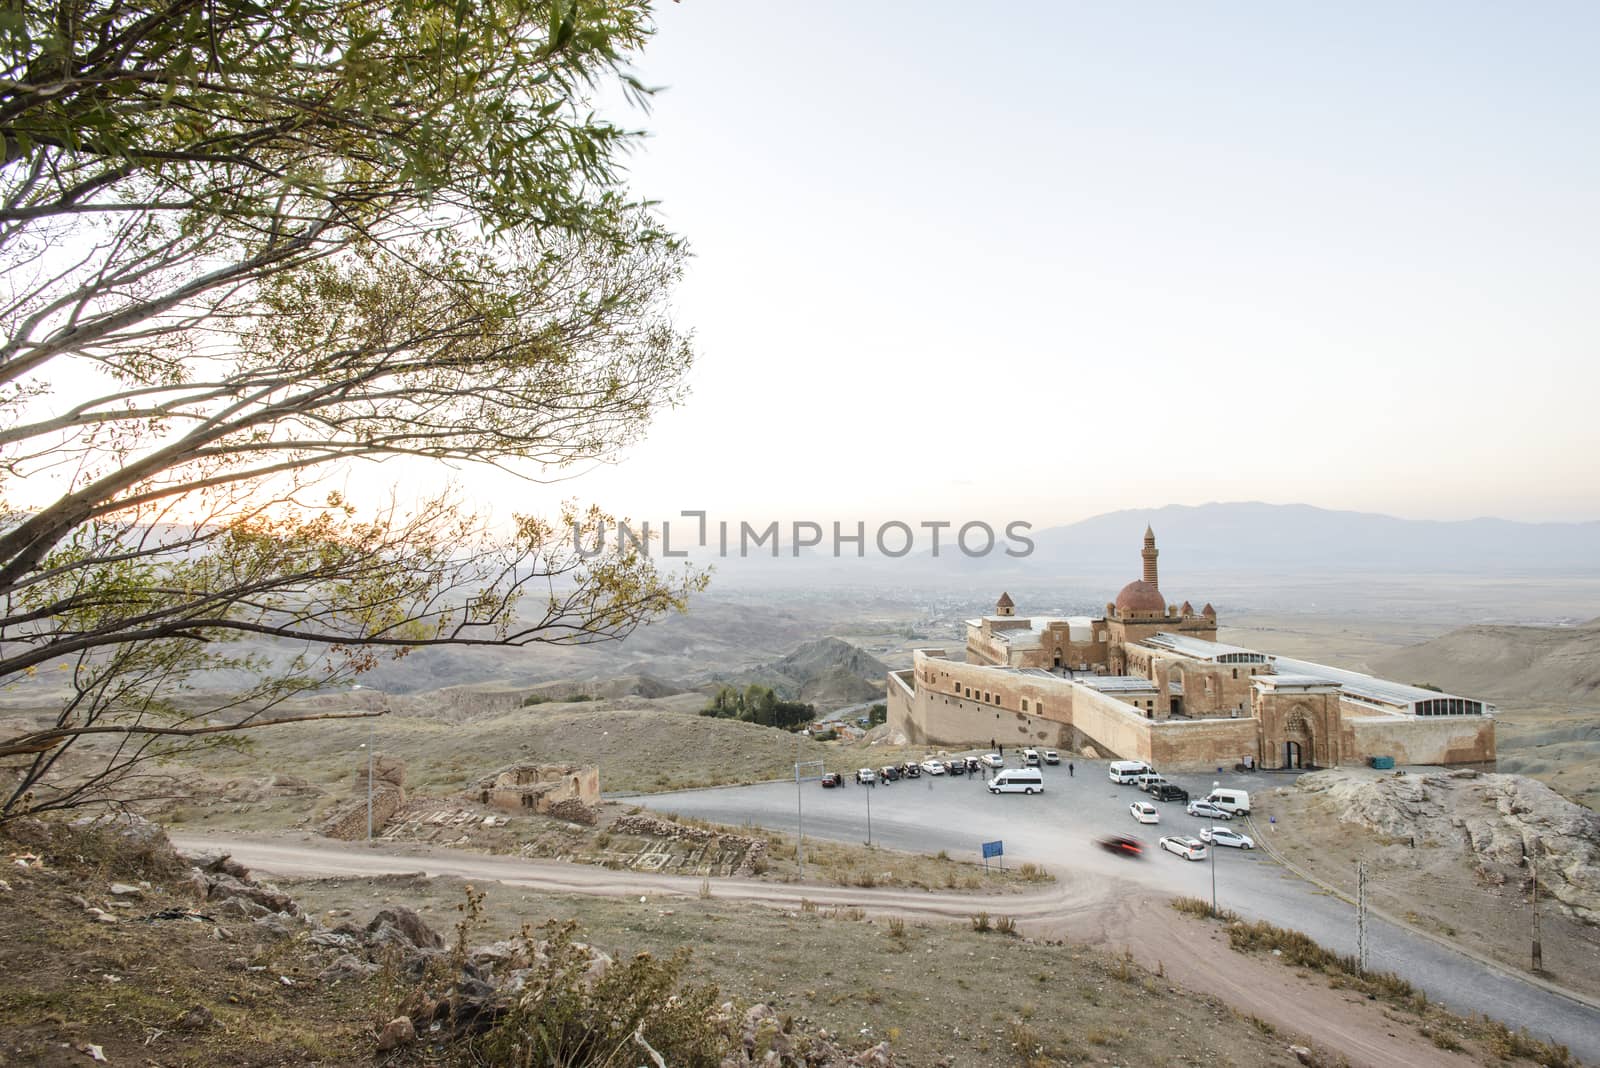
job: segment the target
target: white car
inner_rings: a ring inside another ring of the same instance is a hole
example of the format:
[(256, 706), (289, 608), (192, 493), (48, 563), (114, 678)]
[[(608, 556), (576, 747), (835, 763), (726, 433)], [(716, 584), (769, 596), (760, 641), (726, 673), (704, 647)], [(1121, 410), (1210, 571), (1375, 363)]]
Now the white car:
[(874, 769), (870, 768), (861, 768), (856, 773), (855, 777), (858, 784), (874, 784), (877, 779), (877, 775)]
[(1204, 828), (1199, 831), (1199, 838), (1204, 841), (1219, 846), (1225, 846), (1249, 850), (1255, 848), (1255, 844), (1250, 836), (1241, 833), (1228, 828)]
[(1048, 765), (1058, 765), (1060, 762), (1060, 757), (1058, 751), (1051, 749), (1046, 749), (1043, 753), (1044, 763)]
[(944, 762), (929, 758), (923, 762), (921, 766), (924, 773), (935, 776), (946, 775), (947, 771)]
[(1186, 810), (1189, 815), (1216, 820), (1232, 820), (1232, 814), (1208, 802), (1197, 800), (1189, 803)]
[(1159, 844), (1162, 849), (1173, 853), (1188, 860), (1194, 861), (1207, 859), (1208, 851), (1206, 845), (1195, 838), (1184, 836), (1164, 836), (1159, 840)]
[(992, 769), (1001, 769), (1006, 766), (1004, 758), (994, 753), (988, 753), (981, 756), (979, 759), (982, 764)]
[(1025, 766), (1038, 766), (1040, 763), (1040, 756), (1037, 750), (1030, 748), (1026, 748), (1023, 753), (1023, 761)]
[(1146, 802), (1134, 802), (1129, 805), (1129, 811), (1135, 820), (1143, 824), (1158, 824), (1160, 820), (1159, 813), (1155, 806)]

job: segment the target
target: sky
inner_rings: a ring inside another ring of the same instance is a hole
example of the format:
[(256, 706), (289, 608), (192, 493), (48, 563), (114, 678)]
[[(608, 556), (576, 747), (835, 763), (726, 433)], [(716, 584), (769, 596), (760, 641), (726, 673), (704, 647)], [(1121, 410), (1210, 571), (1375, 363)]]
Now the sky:
[(1439, 520), (1488, 515), (1530, 520), (1600, 519), (1600, 375), (1593, 301), (1600, 250), (1600, 95), (1591, 47), (1600, 34), (1597, 5), (1060, 3), (776, 4), (688, 0), (659, 6), (659, 33), (636, 68), (659, 92), (649, 115), (610, 110), (651, 135), (631, 161), (631, 182), (691, 244), (695, 258), (675, 299), (676, 317), (698, 337), (691, 397), (618, 462), (551, 489), (509, 489), (519, 502), (576, 495), (639, 518), (697, 508), (749, 519), (1024, 518), (1041, 527), (1119, 508), (1225, 500), (1293, 501)]

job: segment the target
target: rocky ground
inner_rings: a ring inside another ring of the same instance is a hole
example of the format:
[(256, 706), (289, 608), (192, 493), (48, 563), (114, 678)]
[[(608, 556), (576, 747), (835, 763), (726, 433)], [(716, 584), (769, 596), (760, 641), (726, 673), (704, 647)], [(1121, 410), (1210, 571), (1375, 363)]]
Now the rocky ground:
[(1531, 967), (1533, 872), (1537, 872), (1544, 971), (1553, 979), (1590, 994), (1600, 994), (1600, 814), (1571, 802), (1536, 779), (1464, 770), (1423, 773), (1344, 768), (1303, 775), (1294, 789), (1274, 791), (1275, 822), (1260, 829), (1269, 843), (1307, 871), (1348, 893), (1354, 893), (1357, 862), (1367, 864), (1369, 898), (1378, 907), (1521, 970)]

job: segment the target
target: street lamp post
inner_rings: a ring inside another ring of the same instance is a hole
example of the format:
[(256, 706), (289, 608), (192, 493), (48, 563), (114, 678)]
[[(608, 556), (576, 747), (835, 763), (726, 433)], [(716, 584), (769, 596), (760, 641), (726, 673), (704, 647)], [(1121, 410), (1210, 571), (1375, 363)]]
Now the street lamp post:
[[(373, 802), (374, 792), (375, 721), (369, 720), (369, 739), (363, 746), (367, 751), (367, 828), (366, 839), (369, 843), (373, 839), (374, 823)], [(356, 690), (364, 689), (360, 684), (355, 684), (351, 689)]]
[(871, 798), (874, 787), (869, 783), (866, 793), (866, 824), (867, 834), (866, 843), (869, 847), (872, 843), (871, 824)]
[[(1214, 917), (1218, 912), (1216, 884), (1216, 866), (1215, 817), (1214, 813), (1207, 816), (1210, 823), (1208, 849), (1211, 873), (1212, 893), (1212, 913)], [(1219, 784), (1214, 782), (1213, 787), (1214, 792)]]

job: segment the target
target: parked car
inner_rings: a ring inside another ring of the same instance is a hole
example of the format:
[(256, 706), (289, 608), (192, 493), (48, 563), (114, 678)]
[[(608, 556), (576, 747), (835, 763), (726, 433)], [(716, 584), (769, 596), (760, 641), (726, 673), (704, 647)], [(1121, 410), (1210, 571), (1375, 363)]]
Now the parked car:
[(906, 778), (919, 778), (922, 772), (922, 766), (915, 762), (908, 761), (902, 765), (902, 775)]
[(1168, 783), (1157, 787), (1151, 791), (1151, 796), (1157, 801), (1179, 801), (1187, 803), (1190, 798), (1189, 791), (1170, 783)]
[(1021, 769), (1007, 769), (999, 772), (988, 784), (988, 789), (992, 794), (1009, 793), (1037, 794), (1043, 792), (1043, 778), (1038, 769), (1023, 768)]
[(899, 768), (892, 765), (886, 765), (877, 770), (880, 781), (887, 783), (898, 780), (901, 776)]
[(1001, 769), (1006, 766), (1004, 758), (994, 753), (988, 753), (983, 755), (979, 758), (980, 762), (985, 766), (991, 769)]
[(832, 788), (841, 787), (845, 784), (841, 773), (829, 772), (821, 776), (821, 784), (823, 788)]
[(1159, 840), (1159, 844), (1162, 849), (1173, 853), (1188, 860), (1194, 861), (1206, 859), (1208, 853), (1206, 845), (1197, 839), (1185, 836), (1164, 836)]
[(945, 775), (947, 770), (943, 762), (932, 758), (929, 758), (921, 763), (922, 771), (928, 774), (936, 776)]
[(1023, 753), (1023, 761), (1025, 766), (1031, 766), (1035, 767), (1039, 765), (1041, 760), (1039, 752), (1035, 749), (1031, 748), (1026, 748)]
[(1116, 855), (1134, 858), (1142, 858), (1145, 846), (1141, 840), (1134, 836), (1122, 834), (1111, 834), (1096, 840), (1096, 844), (1101, 848)]
[(1157, 772), (1151, 771), (1138, 777), (1135, 782), (1139, 789), (1144, 792), (1150, 792), (1157, 787), (1164, 785), (1173, 785), (1164, 776)]
[(1159, 813), (1153, 804), (1146, 802), (1134, 802), (1129, 805), (1130, 812), (1136, 821), (1146, 824), (1158, 824), (1160, 820)]
[(946, 766), (948, 775), (964, 775), (967, 770), (965, 759), (961, 758), (957, 758), (947, 762)]
[(1137, 777), (1152, 771), (1149, 765), (1143, 761), (1131, 760), (1113, 761), (1108, 765), (1108, 776), (1111, 781), (1120, 784), (1128, 784), (1136, 781)]
[(856, 773), (855, 777), (858, 784), (866, 784), (870, 785), (875, 784), (877, 776), (873, 768), (860, 768)]
[(1057, 750), (1051, 749), (1046, 749), (1043, 753), (1043, 759), (1045, 764), (1050, 765), (1059, 765), (1060, 761), (1060, 756)]
[(1248, 814), (1251, 810), (1248, 791), (1232, 789), (1215, 789), (1204, 799), (1208, 802), (1235, 815)]
[(1198, 837), (1202, 840), (1211, 844), (1249, 850), (1256, 847), (1252, 837), (1229, 828), (1208, 828), (1200, 829)]
[(1198, 800), (1189, 802), (1186, 809), (1188, 815), (1217, 820), (1232, 820), (1232, 814), (1207, 801)]
[(981, 774), (983, 767), (979, 760), (975, 757), (967, 757), (965, 761), (966, 769), (969, 774), (977, 775)]

